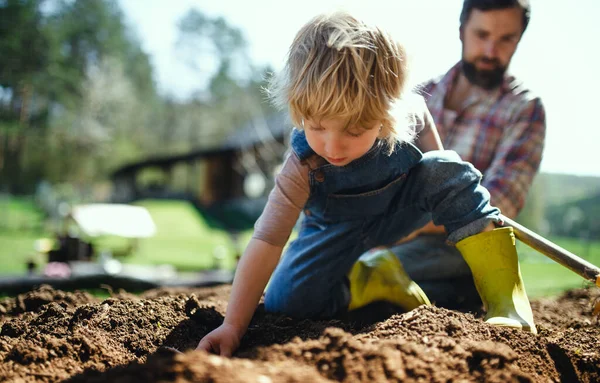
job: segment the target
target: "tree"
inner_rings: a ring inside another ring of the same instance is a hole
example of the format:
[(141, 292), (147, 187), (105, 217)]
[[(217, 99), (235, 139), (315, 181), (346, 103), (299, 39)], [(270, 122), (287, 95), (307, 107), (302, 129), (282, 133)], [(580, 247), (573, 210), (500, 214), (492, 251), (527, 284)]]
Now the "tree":
[[(177, 47), (191, 68), (197, 71), (198, 75), (209, 79), (206, 89), (200, 89), (195, 95), (192, 102), (197, 109), (199, 103), (205, 106), (202, 110), (202, 123), (195, 128), (203, 130), (199, 137), (208, 137), (211, 142), (219, 141), (228, 136), (233, 130), (252, 118), (263, 118), (274, 111), (264, 101), (262, 89), (265, 85), (265, 77), (266, 68), (255, 67), (247, 52), (247, 42), (239, 29), (230, 25), (221, 17), (211, 18), (192, 8), (179, 22), (179, 35)], [(197, 114), (190, 110), (187, 116)]]
[[(124, 121), (105, 112), (107, 103), (113, 102), (115, 97), (103, 99), (102, 116), (90, 117), (90, 96), (98, 101), (98, 90), (93, 96), (89, 87), (96, 80), (112, 76), (130, 88), (128, 100), (145, 103), (153, 113), (160, 113), (160, 100), (157, 95), (148, 56), (142, 51), (137, 40), (128, 31), (123, 21), (122, 13), (114, 0), (57, 0), (53, 1), (9, 0), (0, 3), (3, 22), (0, 26), (0, 107), (0, 183), (12, 192), (22, 192), (31, 189), (36, 180), (49, 174), (56, 166), (42, 157), (41, 153), (48, 154), (53, 147), (57, 156), (76, 155), (68, 160), (76, 165), (85, 163), (79, 159), (106, 147), (105, 142), (98, 139), (107, 129), (123, 131), (123, 126), (107, 126), (119, 123), (133, 123), (126, 129), (143, 129), (152, 118), (136, 109), (137, 117), (145, 116), (148, 121)], [(68, 179), (80, 172), (71, 173), (72, 169), (65, 169), (58, 178)], [(112, 83), (104, 86), (120, 90), (120, 84)], [(119, 69), (110, 72), (109, 65)], [(110, 135), (114, 139), (120, 135)]]
[(0, 98), (0, 184), (10, 191), (17, 191), (20, 184), (23, 152), (25, 145), (27, 130), (33, 126), (41, 125), (45, 122), (47, 113), (43, 107), (36, 106), (33, 102), (37, 87), (43, 82), (42, 73), (47, 64), (49, 42), (44, 32), (43, 16), (40, 11), (41, 1), (29, 0), (8, 0), (0, 3), (0, 11), (2, 22), (0, 26), (0, 90), (3, 97)]
[[(158, 95), (149, 58), (141, 48), (138, 40), (127, 28), (116, 0), (0, 0), (0, 179), (0, 189), (15, 193), (31, 192), (38, 181), (89, 183), (105, 178), (112, 170), (125, 162), (138, 160), (145, 156), (183, 151), (205, 145), (217, 145), (235, 129), (251, 118), (260, 117), (271, 112), (263, 101), (264, 68), (256, 68), (249, 59), (246, 42), (240, 30), (230, 25), (222, 18), (210, 18), (196, 10), (191, 10), (180, 22), (180, 37), (178, 47), (200, 76), (207, 76), (207, 85), (188, 100), (176, 100)], [(201, 67), (200, 62), (213, 62), (212, 68)]]

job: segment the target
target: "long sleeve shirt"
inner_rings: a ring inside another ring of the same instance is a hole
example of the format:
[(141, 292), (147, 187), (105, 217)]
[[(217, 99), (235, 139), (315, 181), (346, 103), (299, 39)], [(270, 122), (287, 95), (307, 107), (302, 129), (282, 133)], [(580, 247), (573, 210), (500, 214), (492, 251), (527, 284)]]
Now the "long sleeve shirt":
[(452, 87), (461, 71), (459, 62), (443, 76), (423, 84), (422, 92), (444, 145), (444, 149), (454, 150), (466, 161), (470, 162), (483, 173), (482, 184), (490, 191), (492, 204), (500, 209), (505, 216), (513, 219), (524, 205), (527, 193), (541, 162), (546, 130), (545, 111), (540, 98), (536, 96), (514, 77), (507, 75), (499, 88), (489, 91), (473, 86), (460, 111), (445, 109), (445, 97), (452, 91)]

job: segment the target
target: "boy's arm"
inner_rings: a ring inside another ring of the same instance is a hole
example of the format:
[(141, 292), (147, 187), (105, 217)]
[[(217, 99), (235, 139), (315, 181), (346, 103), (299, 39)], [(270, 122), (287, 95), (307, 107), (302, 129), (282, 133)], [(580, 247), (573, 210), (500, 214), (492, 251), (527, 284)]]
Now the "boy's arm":
[(282, 247), (272, 245), (259, 239), (252, 238), (249, 243), (238, 265), (235, 276), (225, 319), (222, 325), (204, 337), (196, 348), (226, 356), (230, 356), (238, 347), (242, 337), (246, 331), (267, 283), (280, 258)]
[(224, 323), (229, 324), (245, 332), (248, 326), (269, 279), (273, 272), (278, 262), (282, 252), (282, 248), (277, 246), (272, 245), (259, 239), (250, 239), (250, 241), (244, 255), (239, 262), (235, 277)]
[(218, 328), (202, 339), (197, 348), (215, 352), (225, 356), (230, 356), (239, 345), (241, 338), (246, 330), (267, 283), (277, 264), (286, 243), (302, 209), (306, 203), (309, 194), (308, 167), (300, 163), (298, 157), (293, 154), (286, 159), (281, 173), (277, 176), (275, 187), (270, 194), (268, 202), (263, 213), (255, 225), (255, 231), (238, 265), (224, 323)]

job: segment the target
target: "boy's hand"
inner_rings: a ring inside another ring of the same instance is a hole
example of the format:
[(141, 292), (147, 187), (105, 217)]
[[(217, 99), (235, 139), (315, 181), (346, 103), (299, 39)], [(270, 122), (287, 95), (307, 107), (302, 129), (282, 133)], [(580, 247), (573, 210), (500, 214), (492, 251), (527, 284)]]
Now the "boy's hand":
[(196, 350), (202, 350), (224, 356), (229, 358), (238, 347), (244, 332), (234, 326), (226, 323), (223, 324), (202, 338), (197, 347)]
[(242, 337), (246, 331), (267, 283), (281, 256), (282, 247), (273, 245), (258, 239), (252, 238), (249, 243), (237, 267), (225, 318), (223, 324), (205, 336), (199, 343), (196, 349), (198, 349), (228, 357), (232, 355), (239, 346)]

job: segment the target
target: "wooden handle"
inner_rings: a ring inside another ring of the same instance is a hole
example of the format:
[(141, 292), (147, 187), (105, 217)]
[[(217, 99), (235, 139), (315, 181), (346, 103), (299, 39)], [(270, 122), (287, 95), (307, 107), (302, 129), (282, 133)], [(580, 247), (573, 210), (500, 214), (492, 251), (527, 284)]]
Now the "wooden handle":
[(504, 226), (509, 226), (513, 227), (516, 238), (543, 254), (576, 273), (584, 278), (593, 282), (600, 288), (600, 268), (594, 265), (550, 241), (505, 216), (501, 215), (500, 217), (504, 222)]

